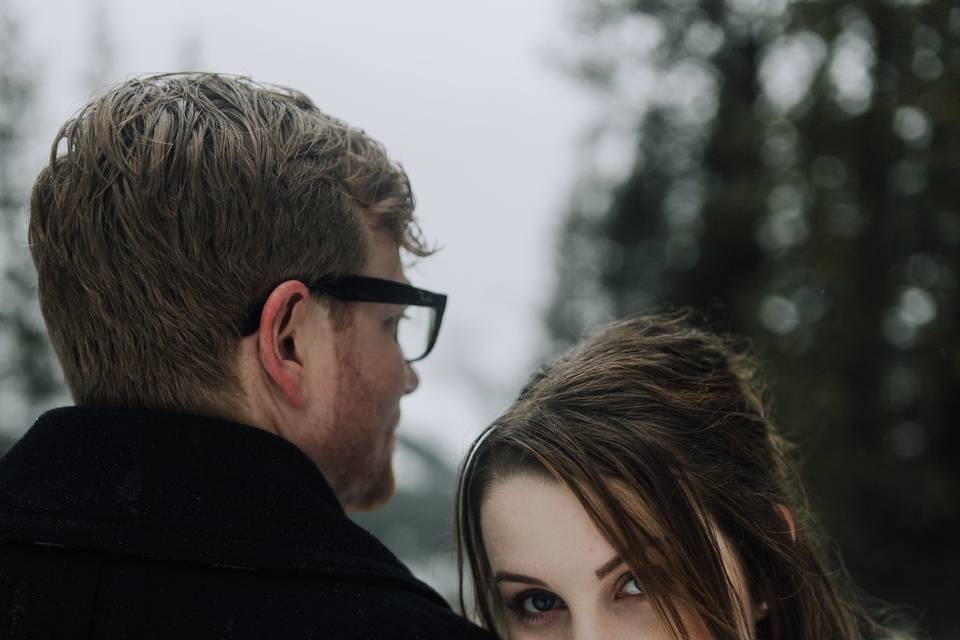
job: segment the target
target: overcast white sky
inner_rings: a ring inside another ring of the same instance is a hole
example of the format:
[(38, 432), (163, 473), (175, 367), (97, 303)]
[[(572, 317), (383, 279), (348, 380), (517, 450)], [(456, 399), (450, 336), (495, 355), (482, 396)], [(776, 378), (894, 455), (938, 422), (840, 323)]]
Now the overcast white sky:
[(34, 174), (58, 125), (88, 99), (93, 59), (111, 52), (111, 65), (98, 82), (114, 83), (132, 75), (190, 67), (251, 75), (255, 79), (293, 86), (307, 93), (324, 110), (363, 128), (382, 141), (410, 174), (418, 201), (418, 214), (425, 233), (444, 248), (408, 274), (416, 285), (450, 294), (447, 316), (435, 352), (419, 366), (422, 387), (404, 401), (401, 429), (433, 440), (456, 461), (471, 438), (512, 398), (542, 347), (541, 316), (551, 290), (554, 235), (578, 168), (578, 140), (593, 112), (587, 93), (556, 65), (556, 51), (563, 51), (574, 33), (568, 19), (569, 0), (486, 0), (480, 3), (451, 0), (324, 0), (122, 2), (118, 0), (11, 0), (23, 22), (25, 54), (41, 83), (30, 174)]

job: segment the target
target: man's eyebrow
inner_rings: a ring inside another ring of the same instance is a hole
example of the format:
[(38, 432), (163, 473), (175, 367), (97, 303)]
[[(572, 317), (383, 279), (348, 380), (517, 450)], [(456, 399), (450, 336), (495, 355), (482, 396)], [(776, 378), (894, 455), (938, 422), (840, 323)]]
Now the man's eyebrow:
[(600, 567), (595, 571), (598, 580), (601, 580), (612, 571), (622, 564), (623, 564), (623, 560), (619, 556), (615, 556)]
[(546, 583), (539, 579), (524, 575), (500, 571), (495, 573), (495, 582), (513, 582), (533, 585), (547, 587)]

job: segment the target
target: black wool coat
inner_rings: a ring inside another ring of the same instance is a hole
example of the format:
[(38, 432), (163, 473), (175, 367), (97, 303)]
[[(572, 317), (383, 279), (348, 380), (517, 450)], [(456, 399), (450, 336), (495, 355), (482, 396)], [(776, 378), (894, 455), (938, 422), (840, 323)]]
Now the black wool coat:
[(319, 469), (292, 444), (263, 430), (219, 419), (161, 412), (70, 407), (46, 413), (0, 461), (0, 638), (209, 638), (480, 639), (493, 637), (454, 614), (440, 596), (419, 580), (382, 544), (347, 517)]

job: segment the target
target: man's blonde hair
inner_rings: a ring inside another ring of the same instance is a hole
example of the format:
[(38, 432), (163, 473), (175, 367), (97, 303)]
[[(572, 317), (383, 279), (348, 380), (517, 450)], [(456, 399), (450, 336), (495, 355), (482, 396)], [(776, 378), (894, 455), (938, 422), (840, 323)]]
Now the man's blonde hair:
[(388, 230), (400, 246), (418, 255), (427, 255), (413, 218), (414, 200), (405, 172), (388, 158), (382, 146), (359, 130), (323, 113), (302, 93), (240, 77), (195, 73), (151, 76), (127, 81), (92, 100), (62, 127), (54, 141), (49, 164), (39, 174), (32, 193), (29, 228), (30, 249), (38, 272), (41, 309), (76, 403), (202, 411), (237, 398), (241, 389), (235, 365), (240, 330), (252, 304), (285, 279), (355, 272), (366, 262), (365, 225)]

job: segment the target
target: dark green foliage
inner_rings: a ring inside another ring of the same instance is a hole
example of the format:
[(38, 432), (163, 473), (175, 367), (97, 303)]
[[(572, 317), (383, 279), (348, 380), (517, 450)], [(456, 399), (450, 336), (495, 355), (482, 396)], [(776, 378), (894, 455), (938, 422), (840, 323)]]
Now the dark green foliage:
[[(587, 80), (611, 97), (607, 119), (634, 122), (634, 167), (608, 187), (600, 173), (586, 177), (562, 232), (561, 280), (548, 323), (559, 348), (575, 339), (586, 325), (604, 317), (675, 305), (694, 306), (715, 327), (749, 335), (765, 361), (777, 420), (801, 445), (806, 480), (826, 527), (840, 545), (850, 571), (866, 591), (891, 602), (913, 605), (936, 638), (960, 636), (954, 579), (960, 568), (960, 479), (954, 459), (960, 455), (955, 416), (960, 415), (960, 314), (957, 295), (960, 247), (960, 7), (948, 2), (798, 0), (792, 3), (705, 0), (670, 3), (598, 2), (585, 8)], [(701, 70), (700, 91), (693, 99), (654, 82), (650, 107), (623, 99), (639, 60), (628, 51), (610, 54), (611, 33), (637, 19), (660, 25), (664, 39), (643, 58), (663, 78), (687, 67)], [(606, 190), (613, 196), (605, 201), (594, 193)]]

